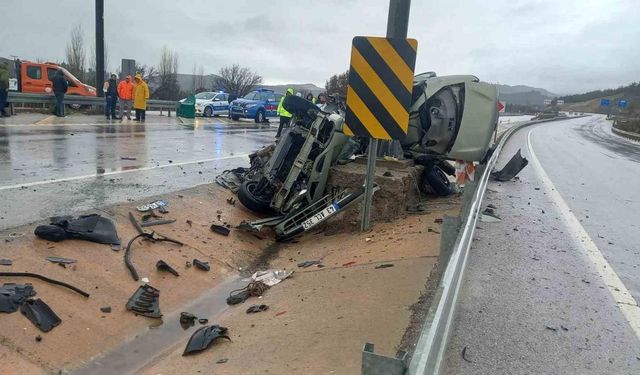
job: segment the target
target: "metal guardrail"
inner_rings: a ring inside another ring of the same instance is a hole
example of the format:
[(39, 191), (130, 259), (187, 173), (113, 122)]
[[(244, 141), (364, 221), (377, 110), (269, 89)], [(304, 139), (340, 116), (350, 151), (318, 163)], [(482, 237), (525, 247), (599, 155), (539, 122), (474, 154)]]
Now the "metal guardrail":
[[(12, 106), (19, 103), (26, 104), (55, 104), (55, 97), (51, 94), (39, 94), (14, 92), (10, 91), (8, 94), (8, 102)], [(73, 95), (69, 94), (64, 96), (64, 104), (71, 105), (83, 105), (99, 107), (104, 107), (106, 103), (105, 98), (88, 96)], [(163, 110), (167, 110), (169, 116), (171, 116), (171, 112), (176, 110), (179, 104), (177, 101), (161, 100), (149, 99), (151, 100), (147, 100), (147, 110), (160, 110), (161, 114)]]
[(564, 117), (558, 118), (530, 121), (513, 127), (507, 130), (501, 137), (484, 169), (482, 169), (474, 189), (465, 195), (465, 200), (462, 212), (462, 224), (458, 229), (458, 234), (449, 256), (443, 275), (435, 292), (434, 297), (407, 372), (412, 375), (432, 375), (440, 373), (445, 356), (449, 337), (453, 324), (458, 294), (462, 284), (467, 260), (473, 237), (490, 174), (496, 163), (502, 149), (507, 140), (516, 132), (524, 127), (536, 124), (554, 121), (571, 119), (577, 117)]

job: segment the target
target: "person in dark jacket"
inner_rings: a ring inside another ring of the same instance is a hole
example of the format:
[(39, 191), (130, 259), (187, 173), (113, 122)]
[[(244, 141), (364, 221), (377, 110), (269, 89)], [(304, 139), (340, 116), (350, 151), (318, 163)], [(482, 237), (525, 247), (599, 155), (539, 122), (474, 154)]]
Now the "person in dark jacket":
[(112, 119), (117, 119), (115, 111), (118, 98), (118, 92), (117, 88), (118, 84), (117, 81), (117, 77), (115, 74), (111, 74), (110, 79), (105, 82), (103, 88), (104, 93), (106, 102), (105, 109), (105, 115), (107, 120)]
[(61, 117), (65, 117), (64, 112), (64, 96), (68, 89), (68, 83), (63, 71), (60, 68), (56, 73), (53, 78), (53, 90), (56, 100), (56, 116)]
[(5, 107), (7, 102), (9, 83), (9, 74), (7, 64), (6, 62), (1, 62), (0, 65), (0, 117), (10, 117), (5, 111)]

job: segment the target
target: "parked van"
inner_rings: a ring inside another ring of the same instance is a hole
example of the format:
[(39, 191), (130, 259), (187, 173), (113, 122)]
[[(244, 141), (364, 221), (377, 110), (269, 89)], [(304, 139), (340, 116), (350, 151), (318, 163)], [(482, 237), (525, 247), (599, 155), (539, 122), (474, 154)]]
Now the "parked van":
[(31, 93), (46, 94), (53, 93), (53, 87), (52, 80), (58, 69), (61, 69), (65, 75), (69, 85), (67, 95), (96, 96), (96, 89), (83, 83), (65, 69), (54, 63), (49, 62), (43, 63), (36, 63), (28, 61), (15, 60), (15, 68), (17, 80), (17, 91), (25, 93)]

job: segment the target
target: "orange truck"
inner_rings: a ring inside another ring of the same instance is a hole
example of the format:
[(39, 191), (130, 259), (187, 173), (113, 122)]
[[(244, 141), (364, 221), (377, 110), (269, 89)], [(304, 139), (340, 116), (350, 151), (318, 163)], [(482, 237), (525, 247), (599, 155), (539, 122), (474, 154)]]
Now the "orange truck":
[(53, 89), (52, 78), (60, 68), (65, 75), (69, 85), (66, 95), (96, 96), (96, 88), (83, 83), (65, 69), (54, 63), (48, 62), (42, 63), (38, 63), (27, 61), (15, 60), (16, 84), (13, 88), (21, 93), (53, 94)]

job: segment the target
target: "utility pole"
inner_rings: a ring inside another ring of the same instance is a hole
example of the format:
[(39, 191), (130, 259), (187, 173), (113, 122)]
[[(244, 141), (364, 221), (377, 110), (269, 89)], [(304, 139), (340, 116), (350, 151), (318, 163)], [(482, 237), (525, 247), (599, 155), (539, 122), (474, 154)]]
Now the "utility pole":
[[(390, 0), (386, 37), (389, 38), (397, 38), (406, 39), (408, 30), (408, 25), (411, 0)], [(361, 226), (361, 231), (367, 231), (370, 227), (370, 212), (373, 196), (373, 189), (375, 173), (375, 168), (378, 145), (378, 139), (370, 138), (368, 150), (367, 177), (365, 183), (365, 195), (363, 207)]]
[(96, 62), (96, 92), (97, 96), (102, 97), (104, 96), (103, 90), (104, 78), (104, 73), (105, 69), (104, 64), (104, 0), (95, 0), (95, 27), (96, 31), (95, 34), (96, 40), (95, 44)]

